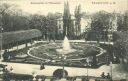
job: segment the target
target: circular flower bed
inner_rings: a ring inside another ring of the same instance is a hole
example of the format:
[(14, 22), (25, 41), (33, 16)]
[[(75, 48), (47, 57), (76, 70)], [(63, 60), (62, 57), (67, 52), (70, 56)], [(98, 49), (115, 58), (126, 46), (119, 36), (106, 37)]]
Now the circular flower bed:
[[(70, 65), (73, 66), (71, 65), (78, 66), (82, 66), (80, 65), (84, 66), (83, 62), (83, 58), (87, 58), (89, 56), (95, 56), (101, 53), (101, 49), (100, 48), (89, 44), (81, 43), (70, 43), (71, 47), (71, 49), (75, 49), (76, 51), (68, 53), (69, 54), (65, 54), (63, 55), (58, 53), (56, 49), (62, 49), (62, 43), (45, 43), (45, 44), (43, 43), (36, 47), (31, 49), (30, 51), (29, 49), (29, 54), (31, 54), (33, 56), (37, 57), (41, 59), (46, 59), (50, 60), (49, 64), (53, 64), (54, 66), (54, 64), (61, 65), (63, 64), (62, 59), (62, 57), (64, 62), (65, 60), (64, 64), (70, 66)], [(85, 61), (86, 63), (86, 60)]]

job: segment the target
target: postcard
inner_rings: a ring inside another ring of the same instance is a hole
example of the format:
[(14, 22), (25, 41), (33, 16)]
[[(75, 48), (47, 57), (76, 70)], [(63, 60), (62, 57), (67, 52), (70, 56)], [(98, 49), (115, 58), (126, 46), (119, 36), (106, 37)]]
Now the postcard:
[(0, 0), (0, 77), (1, 81), (127, 81), (128, 77), (128, 33), (128, 0)]

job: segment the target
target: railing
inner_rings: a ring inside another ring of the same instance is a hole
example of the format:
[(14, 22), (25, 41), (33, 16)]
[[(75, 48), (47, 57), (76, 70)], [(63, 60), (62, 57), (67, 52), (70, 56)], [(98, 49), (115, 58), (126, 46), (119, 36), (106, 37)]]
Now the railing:
[(88, 81), (86, 80), (91, 81), (93, 80), (94, 81), (110, 81), (110, 78), (97, 77), (91, 76), (73, 76), (75, 77), (68, 76), (60, 78), (52, 76), (37, 75), (36, 76), (30, 75), (23, 75), (15, 74), (9, 73), (11, 74), (9, 74), (4, 75), (3, 73), (2, 77), (0, 77), (1, 80), (8, 79), (10, 81)]

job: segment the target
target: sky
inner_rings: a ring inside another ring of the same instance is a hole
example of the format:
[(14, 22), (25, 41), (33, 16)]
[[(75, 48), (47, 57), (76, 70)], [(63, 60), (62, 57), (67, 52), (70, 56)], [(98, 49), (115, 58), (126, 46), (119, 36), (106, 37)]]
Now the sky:
[(37, 14), (48, 15), (46, 14), (50, 12), (54, 13), (56, 12), (63, 13), (64, 7), (64, 2), (68, 1), (69, 2), (70, 12), (72, 14), (73, 14), (76, 6), (80, 4), (81, 6), (81, 10), (82, 12), (86, 12), (93, 13), (97, 11), (104, 10), (108, 12), (112, 12), (114, 11), (119, 12), (123, 12), (128, 9), (128, 0), (0, 0), (0, 4), (1, 2), (3, 3), (7, 3), (17, 5), (17, 8), (21, 9), (24, 12), (31, 14)]

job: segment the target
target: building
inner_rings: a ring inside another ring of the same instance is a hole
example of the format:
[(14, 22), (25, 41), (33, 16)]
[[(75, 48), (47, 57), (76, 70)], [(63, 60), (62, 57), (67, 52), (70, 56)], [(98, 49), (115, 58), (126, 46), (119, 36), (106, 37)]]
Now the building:
[(58, 19), (57, 18), (58, 33), (60, 36), (61, 34), (63, 38), (66, 34), (67, 37), (72, 39), (78, 37), (83, 33), (87, 31), (85, 30), (91, 27), (91, 18), (89, 16), (87, 17), (86, 18), (81, 16), (82, 13), (80, 11), (80, 6), (77, 7), (76, 5), (76, 9), (74, 14), (70, 14), (70, 11), (68, 2), (64, 4), (64, 12), (62, 17)]
[[(88, 18), (84, 18), (82, 17), (80, 22), (81, 26), (80, 28), (81, 34), (87, 31), (91, 26), (91, 18), (90, 17)], [(64, 31), (63, 26), (63, 18), (61, 18), (57, 20), (58, 32), (59, 34), (63, 34), (63, 29)], [(71, 32), (74, 32), (74, 35), (77, 35), (77, 32), (75, 24), (75, 19), (74, 15), (71, 15), (71, 22), (73, 27), (73, 31)]]

